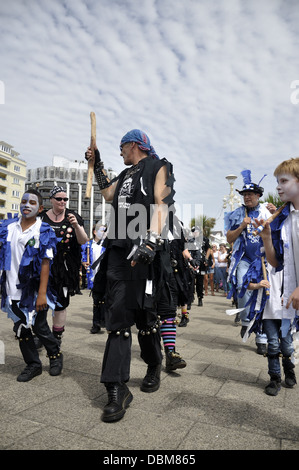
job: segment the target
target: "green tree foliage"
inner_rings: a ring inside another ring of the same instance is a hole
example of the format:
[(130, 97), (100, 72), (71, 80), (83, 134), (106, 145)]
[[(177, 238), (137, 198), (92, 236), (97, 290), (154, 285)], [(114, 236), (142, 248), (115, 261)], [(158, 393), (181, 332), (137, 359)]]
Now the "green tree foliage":
[(214, 218), (210, 218), (204, 215), (201, 215), (203, 216), (192, 218), (191, 220), (190, 227), (195, 226), (202, 227), (203, 231), (203, 235), (209, 238), (210, 236), (211, 231), (214, 227), (216, 223), (216, 219)]
[(268, 193), (265, 197), (265, 194), (262, 199), (259, 201), (262, 203), (270, 203), (274, 204), (277, 208), (281, 206), (282, 204), (281, 200), (278, 195), (279, 194), (272, 193)]

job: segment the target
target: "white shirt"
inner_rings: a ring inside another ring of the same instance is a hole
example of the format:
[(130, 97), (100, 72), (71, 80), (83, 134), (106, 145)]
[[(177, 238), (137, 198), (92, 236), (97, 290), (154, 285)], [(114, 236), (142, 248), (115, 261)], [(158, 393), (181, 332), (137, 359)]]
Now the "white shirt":
[(215, 263), (215, 267), (218, 267), (219, 265), (218, 256), (219, 258), (219, 252), (218, 250), (214, 252), (213, 252)]
[[(39, 240), (40, 228), (42, 221), (39, 217), (36, 222), (26, 230), (22, 232), (21, 222), (21, 218), (15, 223), (8, 224), (8, 235), (7, 239), (11, 244), (11, 263), (10, 270), (6, 270), (6, 286), (7, 294), (11, 300), (20, 300), (22, 291), (16, 287), (19, 282), (18, 271), (27, 242), (34, 237), (35, 241), (34, 247), (39, 247)], [(53, 256), (53, 250), (49, 249), (47, 252), (47, 256), (52, 259)]]
[(227, 252), (223, 252), (225, 253), (219, 251), (218, 259), (219, 265), (218, 263), (218, 267), (227, 267), (227, 254), (228, 256)]
[(276, 272), (275, 268), (268, 264), (267, 268), (268, 272), (269, 279), (270, 285), (270, 294), (269, 298), (266, 303), (263, 314), (263, 319), (280, 319), (285, 318), (282, 303), (282, 289), (283, 271)]
[(293, 204), (290, 204), (290, 210), (292, 227), (291, 231), (292, 235), (292, 240), (293, 252), (295, 268), (296, 276), (296, 284), (298, 287), (299, 283), (299, 211), (294, 208)]
[[(102, 249), (102, 244), (100, 243), (99, 245), (94, 239), (92, 242), (92, 247), (91, 245), (93, 256), (93, 263), (100, 257)], [(99, 269), (100, 263), (98, 263), (92, 273), (92, 282), (94, 279), (94, 277)]]

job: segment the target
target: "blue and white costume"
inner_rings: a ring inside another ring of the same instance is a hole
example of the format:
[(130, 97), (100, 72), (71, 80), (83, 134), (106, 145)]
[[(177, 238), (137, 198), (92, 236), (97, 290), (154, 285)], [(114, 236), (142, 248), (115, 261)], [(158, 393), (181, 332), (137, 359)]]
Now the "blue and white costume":
[[(251, 327), (249, 333), (253, 332), (257, 333), (256, 341), (262, 343), (267, 343), (265, 336), (259, 333), (262, 314), (267, 298), (265, 289), (251, 291), (247, 289), (249, 282), (259, 283), (263, 278), (262, 259), (265, 255), (261, 237), (253, 235), (254, 228), (251, 223), (246, 230), (244, 230), (234, 243), (230, 266), (228, 274), (231, 285), (231, 289), (228, 295), (229, 300), (231, 297), (238, 298), (238, 308), (245, 308), (240, 314), (242, 325)], [(225, 224), (226, 231), (236, 229), (242, 222), (245, 216), (245, 207), (243, 206), (226, 215)], [(263, 204), (259, 204), (256, 208), (247, 211), (247, 216), (252, 219), (257, 218), (267, 219), (271, 214)], [(254, 325), (250, 324), (255, 317)]]
[[(238, 300), (238, 308), (243, 309), (240, 313), (240, 318), (242, 322), (242, 326), (246, 326), (250, 328), (247, 332), (245, 339), (247, 338), (249, 333), (253, 331), (256, 333), (256, 344), (266, 344), (267, 340), (266, 336), (260, 332), (261, 318), (267, 297), (264, 289), (252, 291), (247, 289), (249, 282), (259, 283), (263, 278), (262, 257), (265, 257), (263, 243), (261, 237), (253, 233), (255, 229), (252, 222), (256, 219), (267, 219), (271, 214), (264, 204), (259, 204), (255, 207), (247, 207), (244, 205), (229, 213), (225, 213), (224, 226), (225, 233), (236, 230), (242, 223), (245, 217), (249, 217), (251, 221), (234, 242), (230, 265), (228, 275), (231, 286), (231, 289), (227, 297), (229, 299), (233, 297)], [(244, 180), (244, 185), (240, 194), (251, 192), (262, 194), (263, 188), (251, 182), (251, 172), (245, 169), (242, 173)], [(256, 321), (252, 325), (254, 317)]]
[(282, 295), (283, 301), (282, 306), (282, 310), (285, 328), (287, 328), (287, 322), (294, 332), (299, 330), (299, 311), (295, 310), (291, 304), (287, 310), (286, 305), (289, 297), (298, 286), (299, 282), (296, 270), (296, 265), (299, 262), (296, 263), (292, 230), (292, 216), (295, 211), (293, 206), (290, 202), (271, 224), (271, 228), (272, 240), (275, 251), (278, 264), (276, 271), (283, 271)]
[[(16, 218), (3, 221), (0, 227), (0, 270), (2, 271), (0, 282), (2, 298), (1, 301), (1, 308), (15, 323), (19, 320), (11, 309), (11, 304), (13, 300), (17, 300), (19, 309), (24, 313), (27, 322), (24, 326), (28, 328), (34, 324), (37, 313), (35, 310), (35, 306), (38, 293), (42, 260), (46, 258), (50, 259), (50, 266), (56, 251), (57, 239), (54, 232), (49, 225), (42, 222), (40, 218), (28, 229), (23, 232), (20, 223), (22, 218)], [(51, 274), (50, 276), (47, 289), (47, 300), (48, 306), (54, 310), (55, 306), (56, 296), (54, 291), (51, 286)], [(11, 247), (11, 243), (12, 239), (18, 237), (18, 243), (19, 249), (12, 252)], [(10, 275), (17, 276), (19, 283), (10, 283)]]

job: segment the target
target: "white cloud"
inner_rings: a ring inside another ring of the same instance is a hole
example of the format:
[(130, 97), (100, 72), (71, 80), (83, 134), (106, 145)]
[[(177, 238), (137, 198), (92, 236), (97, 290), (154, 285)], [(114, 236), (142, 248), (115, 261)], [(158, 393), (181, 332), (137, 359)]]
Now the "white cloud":
[(89, 142), (90, 127), (89, 112), (96, 111), (98, 141), (105, 164), (121, 172), (122, 164), (118, 146), (121, 136), (132, 128), (140, 128), (148, 133), (157, 152), (172, 161), (175, 170), (177, 203), (203, 203), (206, 216), (216, 217), (221, 213), (222, 199), (229, 189), (225, 177), (229, 172), (237, 175), (236, 187), (242, 187), (241, 170), (249, 167), (256, 182), (267, 172), (269, 176), (264, 181), (266, 193), (275, 189), (273, 170), (280, 161), (298, 154), (298, 107), (290, 102), (291, 82), (298, 79), (298, 26), (299, 14), (296, 1), (262, 0), (241, 1), (175, 0), (101, 0), (51, 1), (39, 0), (32, 2), (15, 0), (11, 2), (1, 2), (0, 11), (2, 22), (0, 38), (2, 48), (0, 78), (5, 86), (5, 104), (0, 105), (0, 140), (9, 141), (28, 163), (29, 168), (51, 163), (53, 154), (59, 154), (71, 159), (81, 159)]

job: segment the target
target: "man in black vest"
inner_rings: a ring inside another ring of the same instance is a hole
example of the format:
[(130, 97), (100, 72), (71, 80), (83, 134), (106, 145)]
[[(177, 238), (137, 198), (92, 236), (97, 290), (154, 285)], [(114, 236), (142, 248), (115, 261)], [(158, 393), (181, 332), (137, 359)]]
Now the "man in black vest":
[[(141, 356), (147, 365), (147, 372), (141, 385), (141, 390), (145, 392), (154, 392), (159, 388), (162, 358), (157, 310), (157, 303), (165, 294), (167, 280), (171, 272), (170, 259), (167, 247), (167, 240), (162, 239), (161, 234), (168, 218), (169, 207), (173, 202), (173, 181), (172, 165), (165, 159), (160, 159), (151, 145), (148, 136), (136, 128), (123, 137), (120, 144), (121, 155), (127, 168), (121, 172), (118, 177), (111, 181), (106, 176), (98, 150), (95, 151), (94, 172), (103, 197), (112, 204), (112, 212), (106, 238), (106, 249), (97, 275), (94, 281), (95, 288), (105, 295), (106, 315), (106, 327), (109, 334), (103, 359), (101, 381), (107, 389), (108, 399), (102, 418), (106, 422), (117, 421), (123, 417), (133, 397), (126, 384), (130, 377), (131, 347), (131, 326), (136, 324), (141, 352)], [(93, 158), (90, 147), (85, 154), (87, 159)]]

